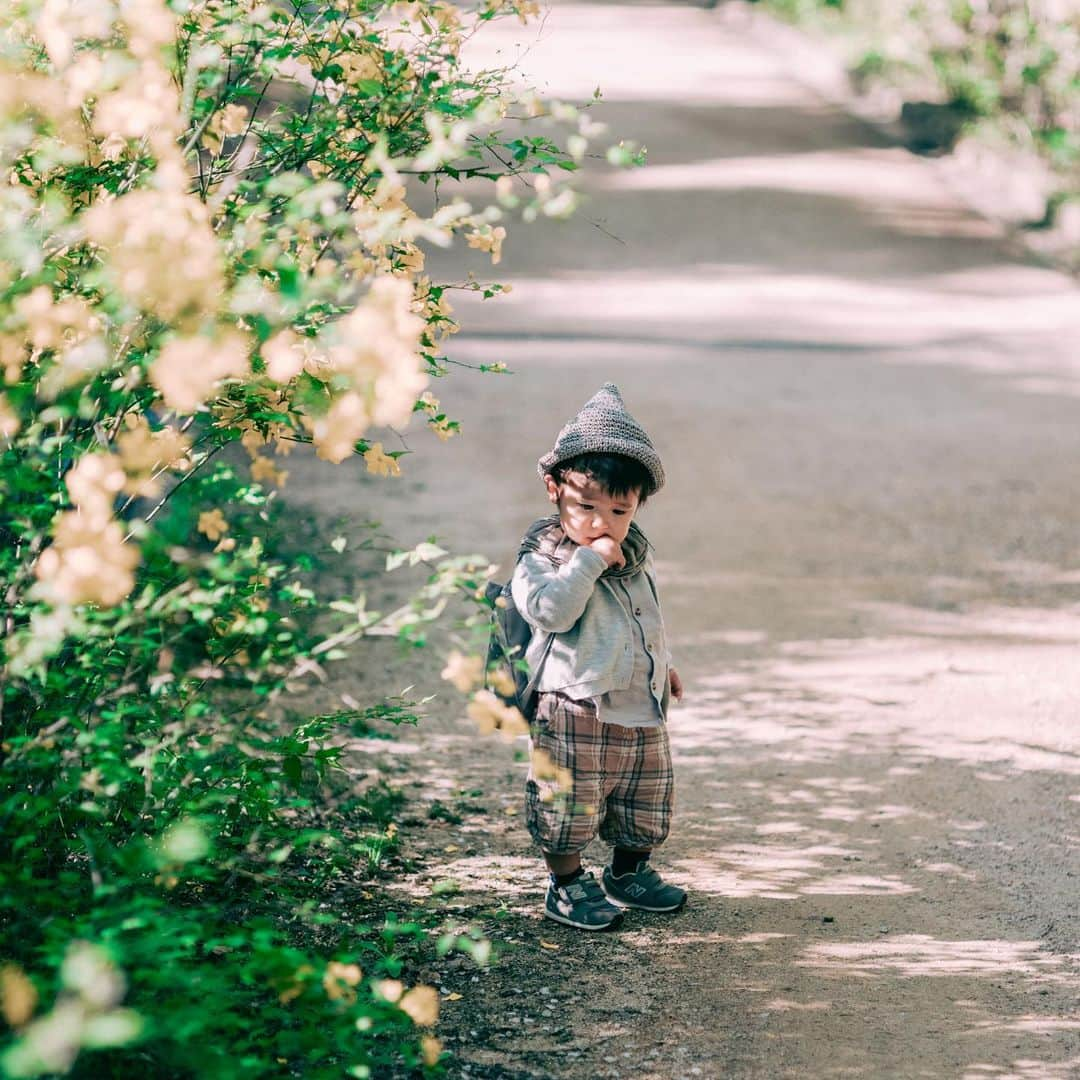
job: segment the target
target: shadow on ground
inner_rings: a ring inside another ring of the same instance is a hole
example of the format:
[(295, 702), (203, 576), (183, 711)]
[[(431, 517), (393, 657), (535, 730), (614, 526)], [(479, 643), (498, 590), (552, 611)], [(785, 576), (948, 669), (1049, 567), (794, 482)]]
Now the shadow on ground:
[[(497, 302), (452, 294), (472, 335), (445, 344), (454, 365), (505, 362), (518, 373), (508, 380), (459, 372), (432, 387), (464, 434), (443, 446), (422, 429), (403, 435), (402, 479), (376, 482), (351, 463), (331, 472), (295, 456), (288, 498), (299, 513), (385, 520), (404, 546), (436, 534), (454, 548), (508, 561), (529, 521), (547, 511), (534, 465), (565, 420), (606, 380), (615, 380), (661, 451), (670, 481), (640, 519), (655, 546), (666, 616), (689, 699), (670, 719), (681, 795), (675, 830), (658, 861), (693, 897), (679, 917), (632, 916), (619, 933), (589, 936), (540, 919), (543, 877), (521, 821), (524, 748), (477, 737), (444, 686), (424, 726), (392, 744), (353, 746), (358, 771), (382, 755), (417, 809), (404, 841), (415, 871), (392, 883), (391, 903), (491, 937), (499, 962), (483, 970), (464, 957), (444, 957), (421, 975), (444, 990), (439, 1034), (452, 1054), (449, 1075), (498, 1078), (733, 1077), (1063, 1078), (1080, 1074), (1079, 957), (1080, 746), (1075, 642), (1080, 632), (1080, 506), (1075, 497), (1080, 425), (1076, 290), (1071, 282), (1003, 251), (993, 226), (966, 212), (929, 167), (813, 97), (775, 55), (706, 13), (682, 6), (559, 4), (528, 59), (552, 95), (586, 99), (600, 80), (615, 134), (649, 141), (651, 166), (633, 174), (588, 170), (586, 219), (510, 232), (499, 277), (515, 290)], [(410, 684), (436, 689), (440, 664), (428, 653), (395, 660), (377, 646), (335, 684), (339, 692), (395, 692)], [(428, 261), (433, 277), (493, 276), (481, 256)], [(501, 40), (500, 64), (516, 56), (517, 29)]]

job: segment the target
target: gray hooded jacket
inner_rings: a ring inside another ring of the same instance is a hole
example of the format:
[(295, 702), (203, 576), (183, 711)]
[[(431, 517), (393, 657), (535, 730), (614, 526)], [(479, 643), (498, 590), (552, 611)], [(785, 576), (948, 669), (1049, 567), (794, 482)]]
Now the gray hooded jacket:
[(659, 606), (652, 555), (647, 538), (634, 523), (623, 545), (626, 567), (612, 569), (596, 551), (576, 545), (564, 535), (556, 515), (534, 522), (523, 541), (511, 583), (514, 605), (535, 631), (524, 656), (534, 674), (533, 688), (540, 693), (557, 691), (579, 701), (630, 688), (634, 669), (634, 614), (649, 604), (651, 621), (659, 629), (659, 640), (653, 643), (653, 691), (662, 715), (666, 715), (670, 693), (667, 676), (668, 653)]

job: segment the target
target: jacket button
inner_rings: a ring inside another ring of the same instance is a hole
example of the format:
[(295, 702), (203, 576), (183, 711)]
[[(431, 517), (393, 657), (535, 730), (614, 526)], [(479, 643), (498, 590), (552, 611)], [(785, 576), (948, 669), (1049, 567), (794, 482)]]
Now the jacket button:
[(641, 616), (642, 612), (640, 607), (636, 607), (634, 611), (635, 616)]

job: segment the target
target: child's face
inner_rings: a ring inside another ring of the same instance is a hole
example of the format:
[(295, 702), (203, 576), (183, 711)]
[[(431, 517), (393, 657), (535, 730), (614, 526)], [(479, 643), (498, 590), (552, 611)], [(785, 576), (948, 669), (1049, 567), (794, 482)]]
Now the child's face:
[(558, 507), (561, 525), (566, 535), (575, 543), (585, 546), (602, 537), (608, 537), (620, 544), (625, 540), (639, 503), (637, 491), (615, 497), (594, 479), (578, 472), (567, 472), (560, 484), (550, 474), (544, 477), (550, 500)]

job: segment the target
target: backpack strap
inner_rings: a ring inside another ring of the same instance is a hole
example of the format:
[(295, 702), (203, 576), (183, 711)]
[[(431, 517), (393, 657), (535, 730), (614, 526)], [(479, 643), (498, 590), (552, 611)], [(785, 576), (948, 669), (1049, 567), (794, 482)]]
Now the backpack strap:
[(485, 587), (485, 598), (491, 607), (491, 624), (487, 660), (487, 670), (504, 664), (515, 684), (512, 698), (489, 686), (503, 700), (516, 706), (527, 719), (531, 718), (535, 694), (535, 686), (555, 636), (548, 633), (537, 662), (527, 674), (521, 670), (520, 662), (524, 660), (526, 651), (538, 632), (523, 619), (514, 602), (509, 581), (503, 584), (489, 581)]
[(529, 679), (524, 688), (518, 695), (520, 699), (519, 709), (527, 720), (531, 721), (535, 711), (536, 684), (539, 680), (545, 662), (552, 646), (555, 635), (547, 632), (546, 639), (541, 654), (529, 675)]

